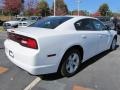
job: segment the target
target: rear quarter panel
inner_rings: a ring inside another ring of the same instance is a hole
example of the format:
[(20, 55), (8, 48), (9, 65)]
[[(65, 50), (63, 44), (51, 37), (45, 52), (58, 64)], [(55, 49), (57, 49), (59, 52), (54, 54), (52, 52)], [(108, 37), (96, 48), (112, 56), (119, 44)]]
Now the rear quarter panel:
[[(39, 39), (38, 43), (39, 41), (40, 52), (39, 57), (42, 56), (42, 59), (47, 58), (47, 59), (49, 63), (49, 59), (52, 64), (53, 62), (56, 63), (59, 67), (59, 64), (63, 56), (67, 50), (69, 48), (75, 45), (82, 45), (80, 46), (84, 48), (82, 49), (86, 48), (84, 46), (84, 42), (85, 41), (81, 40), (80, 39), (79, 33), (78, 35), (77, 32), (72, 33), (74, 32), (71, 33), (66, 33), (57, 35), (59, 34), (57, 34), (52, 36), (41, 38), (39, 38)], [(48, 58), (47, 55), (52, 55), (50, 54), (55, 54), (57, 55), (53, 57), (55, 58), (51, 57)], [(45, 63), (47, 63), (46, 61)]]

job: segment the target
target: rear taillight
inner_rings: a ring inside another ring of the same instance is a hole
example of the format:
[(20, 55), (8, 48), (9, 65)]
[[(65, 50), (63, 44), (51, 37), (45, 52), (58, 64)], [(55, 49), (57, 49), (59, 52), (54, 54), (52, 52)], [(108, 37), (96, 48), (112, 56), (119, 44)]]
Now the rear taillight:
[(19, 43), (21, 45), (25, 47), (31, 48), (34, 49), (38, 49), (38, 46), (36, 40), (32, 38), (20, 35), (12, 33), (8, 33), (8, 38)]
[(27, 38), (20, 41), (20, 43), (21, 45), (27, 47), (35, 49), (39, 48), (37, 46), (36, 40), (35, 40), (31, 38)]

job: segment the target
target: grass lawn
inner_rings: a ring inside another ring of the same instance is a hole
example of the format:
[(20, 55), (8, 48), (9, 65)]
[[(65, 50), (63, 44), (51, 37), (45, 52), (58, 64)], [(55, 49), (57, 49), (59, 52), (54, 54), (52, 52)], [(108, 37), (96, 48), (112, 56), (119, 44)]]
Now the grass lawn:
[(2, 26), (0, 26), (0, 32), (4, 31), (4, 30)]

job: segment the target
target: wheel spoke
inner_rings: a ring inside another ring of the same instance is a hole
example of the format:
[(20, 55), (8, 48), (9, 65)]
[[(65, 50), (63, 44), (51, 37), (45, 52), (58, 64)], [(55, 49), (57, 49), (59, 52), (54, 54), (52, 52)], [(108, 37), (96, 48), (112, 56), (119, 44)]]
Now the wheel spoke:
[(69, 55), (68, 61), (69, 59), (69, 63), (72, 59), (72, 55), (70, 57)]
[(77, 60), (73, 62), (73, 65), (77, 66), (78, 65), (78, 61)]
[(74, 71), (74, 69), (73, 65), (70, 65), (70, 73), (73, 73)]

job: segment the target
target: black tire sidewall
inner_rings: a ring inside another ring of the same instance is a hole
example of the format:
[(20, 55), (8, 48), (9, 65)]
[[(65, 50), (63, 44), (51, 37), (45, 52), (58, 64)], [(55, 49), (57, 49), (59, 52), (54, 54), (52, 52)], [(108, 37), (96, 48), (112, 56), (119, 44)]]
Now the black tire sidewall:
[(117, 40), (114, 38), (113, 38), (110, 49), (112, 51), (116, 50), (116, 46), (114, 49), (112, 48), (113, 42), (115, 39), (117, 44)]

